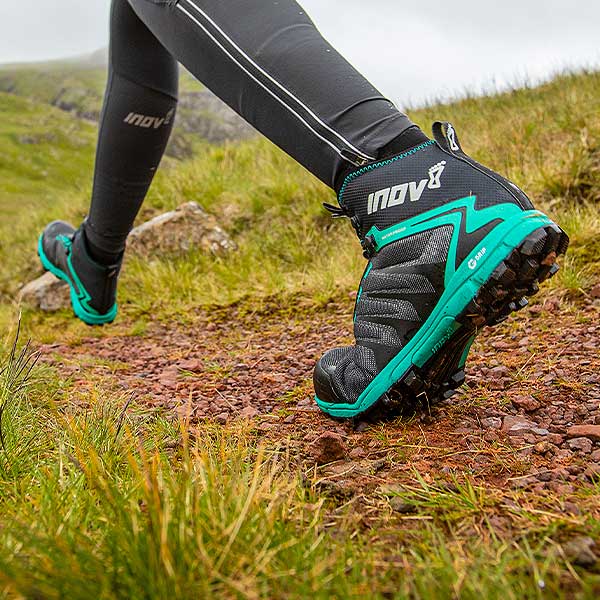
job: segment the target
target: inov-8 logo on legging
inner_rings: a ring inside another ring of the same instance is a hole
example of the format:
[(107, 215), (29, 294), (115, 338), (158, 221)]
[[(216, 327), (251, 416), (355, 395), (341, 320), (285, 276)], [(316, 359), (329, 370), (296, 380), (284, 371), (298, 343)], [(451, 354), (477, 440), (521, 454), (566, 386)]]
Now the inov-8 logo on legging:
[(165, 117), (156, 117), (130, 112), (124, 120), (126, 124), (148, 129), (152, 127), (155, 129), (159, 129), (162, 125), (169, 125), (173, 117), (175, 110), (171, 109)]
[(429, 178), (423, 179), (419, 182), (413, 181), (386, 188), (370, 194), (368, 198), (368, 214), (372, 214), (381, 210), (403, 204), (408, 197), (412, 203), (419, 200), (426, 188), (431, 189), (437, 189), (441, 188), (441, 177), (446, 165), (446, 161), (441, 161), (430, 168), (428, 172)]

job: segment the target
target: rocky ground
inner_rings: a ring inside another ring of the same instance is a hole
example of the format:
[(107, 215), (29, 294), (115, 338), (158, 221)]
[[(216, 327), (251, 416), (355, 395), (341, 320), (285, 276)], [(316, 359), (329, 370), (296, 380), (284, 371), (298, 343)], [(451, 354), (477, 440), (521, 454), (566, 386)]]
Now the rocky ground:
[[(364, 493), (370, 490), (414, 480), (416, 470), (425, 480), (452, 479), (455, 472), (472, 476), (477, 483), (499, 489), (522, 489), (555, 492), (566, 498), (575, 488), (600, 481), (600, 303), (596, 298), (567, 309), (552, 296), (478, 338), (469, 360), (467, 383), (457, 396), (434, 407), (413, 411), (387, 422), (336, 421), (321, 413), (313, 403), (311, 377), (315, 361), (330, 347), (351, 342), (351, 300), (308, 315), (302, 308), (293, 317), (272, 305), (259, 314), (244, 314), (238, 309), (229, 309), (217, 315), (199, 315), (191, 327), (155, 325), (140, 336), (114, 336), (107, 327), (100, 337), (90, 337), (72, 346), (42, 345), (42, 360), (70, 378), (85, 403), (90, 385), (99, 385), (136, 397), (136, 403), (194, 421), (208, 419), (224, 424), (237, 419), (252, 419), (261, 436), (290, 448), (292, 456), (304, 467), (317, 464), (328, 488), (344, 497)], [(576, 504), (563, 508), (577, 512)]]

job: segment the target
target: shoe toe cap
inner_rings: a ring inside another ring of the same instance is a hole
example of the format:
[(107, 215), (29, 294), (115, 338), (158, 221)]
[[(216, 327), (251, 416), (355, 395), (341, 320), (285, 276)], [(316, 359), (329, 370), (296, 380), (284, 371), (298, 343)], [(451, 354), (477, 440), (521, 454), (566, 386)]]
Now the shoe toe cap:
[(313, 377), (315, 392), (318, 399), (322, 402), (333, 404), (343, 402), (336, 392), (333, 381), (335, 372), (338, 365), (347, 353), (348, 348), (335, 348), (325, 353), (315, 366)]
[(45, 254), (53, 255), (52, 251), (57, 239), (60, 235), (71, 238), (75, 230), (71, 225), (63, 221), (53, 221), (45, 227), (42, 236), (42, 243)]
[(64, 221), (57, 220), (50, 223), (45, 227), (44, 232), (44, 237), (53, 238), (57, 237), (59, 235), (65, 235), (69, 237), (73, 235), (75, 228), (71, 225)]

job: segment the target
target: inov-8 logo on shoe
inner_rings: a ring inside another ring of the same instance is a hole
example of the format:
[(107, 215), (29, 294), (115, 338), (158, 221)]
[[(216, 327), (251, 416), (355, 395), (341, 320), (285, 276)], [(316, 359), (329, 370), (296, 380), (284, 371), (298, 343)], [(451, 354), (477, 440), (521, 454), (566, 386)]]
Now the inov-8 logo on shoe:
[(441, 188), (441, 176), (445, 169), (446, 161), (441, 161), (430, 168), (428, 172), (430, 178), (419, 181), (420, 182), (413, 181), (386, 188), (370, 194), (368, 198), (368, 214), (372, 214), (381, 210), (403, 204), (408, 197), (412, 203), (419, 200), (426, 189), (437, 189)]

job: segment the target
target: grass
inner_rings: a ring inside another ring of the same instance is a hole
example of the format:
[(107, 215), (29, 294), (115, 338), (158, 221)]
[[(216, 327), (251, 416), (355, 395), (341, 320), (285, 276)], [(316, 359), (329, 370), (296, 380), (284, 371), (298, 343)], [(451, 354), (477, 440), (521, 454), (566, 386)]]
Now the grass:
[[(595, 598), (600, 592), (600, 574), (573, 566), (565, 552), (565, 542), (579, 535), (600, 536), (599, 483), (578, 490), (580, 515), (566, 514), (563, 496), (484, 487), (459, 470), (442, 480), (415, 471), (412, 484), (348, 500), (323, 492), (324, 473), (299, 463), (286, 440), (270, 445), (250, 423), (222, 427), (175, 422), (91, 380), (85, 393), (56, 369), (35, 365), (28, 347), (12, 346), (16, 309), (12, 299), (22, 283), (38, 273), (34, 240), (45, 223), (57, 217), (79, 222), (88, 208), (96, 126), (50, 106), (53, 86), (66, 75), (59, 67), (40, 83), (29, 73), (13, 73), (16, 94), (0, 93), (0, 211), (0, 323), (3, 333), (0, 375), (0, 597), (9, 598), (432, 598)], [(272, 310), (306, 313), (354, 291), (364, 263), (349, 224), (330, 221), (320, 202), (333, 200), (331, 192), (266, 141), (210, 147), (191, 161), (164, 160), (140, 220), (194, 199), (219, 218), (240, 249), (224, 259), (198, 253), (128, 260), (120, 289), (121, 320), (112, 331), (141, 336), (151, 321), (190, 323), (202, 307), (215, 312), (232, 303), (257, 319)], [(424, 127), (434, 118), (453, 120), (468, 152), (514, 179), (570, 233), (573, 247), (551, 292), (575, 304), (597, 283), (600, 264), (599, 170), (600, 142), (600, 73), (565, 75), (540, 87), (421, 109), (410, 115)], [(68, 344), (81, 337), (107, 334), (85, 328), (65, 311), (47, 317), (24, 308), (22, 337)], [(410, 460), (413, 450), (383, 427), (372, 430), (374, 439), (388, 447), (396, 461)], [(98, 99), (100, 74), (85, 73), (75, 83), (90, 92), (82, 99)], [(497, 451), (498, 471), (519, 472), (513, 456), (502, 448)], [(303, 384), (281, 400), (286, 403), (308, 394)], [(119, 363), (107, 363), (108, 370), (118, 371)]]
[[(244, 598), (475, 598), (484, 590), (489, 598), (554, 598), (570, 586), (585, 596), (600, 586), (600, 578), (583, 581), (565, 558), (559, 540), (570, 532), (598, 533), (596, 496), (588, 497), (589, 513), (576, 519), (562, 514), (557, 506), (528, 496), (516, 497), (508, 507), (495, 493), (457, 478), (450, 488), (428, 483), (416, 472), (414, 485), (370, 498), (380, 504), (380, 516), (367, 527), (350, 507), (340, 509), (318, 493), (318, 478), (308, 472), (300, 476), (284, 447), (266, 446), (247, 423), (227, 428), (168, 422), (158, 414), (144, 414), (121, 398), (100, 402), (92, 395), (82, 407), (69, 402), (69, 384), (52, 371), (31, 370), (33, 357), (27, 349), (7, 355), (0, 379), (2, 450), (0, 457), (0, 505), (3, 525), (0, 529), (0, 592), (6, 598), (178, 598), (201, 597)], [(412, 513), (402, 517), (390, 510), (390, 497), (412, 504)]]

